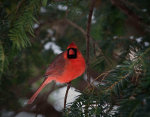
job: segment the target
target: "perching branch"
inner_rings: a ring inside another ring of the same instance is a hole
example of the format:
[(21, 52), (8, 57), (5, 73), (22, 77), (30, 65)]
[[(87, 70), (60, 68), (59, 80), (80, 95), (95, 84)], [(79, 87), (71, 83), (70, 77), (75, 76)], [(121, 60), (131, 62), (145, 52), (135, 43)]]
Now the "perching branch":
[(87, 79), (90, 84), (90, 79), (89, 68), (89, 64), (90, 50), (90, 43), (89, 45), (90, 41), (90, 36), (91, 22), (92, 16), (95, 3), (95, 0), (92, 0), (92, 1), (89, 12), (87, 25), (86, 32), (86, 53), (87, 67)]
[(64, 100), (64, 110), (66, 108), (66, 104), (68, 93), (69, 90), (71, 85), (71, 82), (68, 82), (70, 83), (66, 83), (68, 84), (67, 87), (67, 88)]

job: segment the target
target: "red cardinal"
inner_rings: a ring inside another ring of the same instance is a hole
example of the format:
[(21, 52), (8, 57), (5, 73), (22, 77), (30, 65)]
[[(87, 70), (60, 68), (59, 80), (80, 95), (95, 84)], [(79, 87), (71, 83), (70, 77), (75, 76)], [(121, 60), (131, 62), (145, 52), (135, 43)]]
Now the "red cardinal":
[(55, 59), (49, 66), (45, 74), (46, 79), (44, 81), (40, 86), (39, 88), (30, 99), (28, 102), (28, 104), (31, 104), (35, 99), (42, 89), (49, 83), (53, 80), (55, 80), (57, 82), (63, 83), (67, 83), (78, 77), (84, 73), (85, 69), (85, 61), (81, 53), (78, 49), (75, 43), (72, 42), (67, 48), (67, 51), (64, 52), (58, 55)]

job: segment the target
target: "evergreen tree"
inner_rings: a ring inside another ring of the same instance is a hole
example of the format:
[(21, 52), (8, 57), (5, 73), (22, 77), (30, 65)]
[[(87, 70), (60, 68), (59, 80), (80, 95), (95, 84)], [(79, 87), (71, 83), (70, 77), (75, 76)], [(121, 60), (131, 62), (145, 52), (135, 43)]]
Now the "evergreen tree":
[[(53, 51), (53, 47), (47, 48), (47, 44), (57, 44), (63, 52), (69, 43), (73, 41), (76, 43), (86, 59), (87, 61), (87, 43), (86, 39), (88, 27), (87, 28), (92, 0), (44, 0), (1, 0), (0, 3), (0, 96), (0, 110), (1, 116), (9, 111), (13, 111), (13, 116), (18, 113), (25, 111), (44, 115), (47, 117), (51, 116), (78, 117), (124, 117), (149, 117), (150, 115), (149, 109), (150, 103), (150, 39), (149, 41), (150, 35), (150, 1), (146, 0), (93, 0), (94, 2), (92, 20), (90, 25), (90, 29), (89, 61), (88, 71), (81, 77), (72, 81), (72, 86), (76, 88), (81, 94), (74, 102), (67, 104), (67, 108), (61, 112), (57, 111), (48, 101), (48, 97), (52, 91), (62, 87), (62, 86), (53, 87), (51, 82), (51, 90), (45, 91), (39, 96), (34, 105), (24, 105), (24, 102), (33, 94), (31, 87), (36, 89), (41, 82), (42, 77), (46, 69), (58, 52)], [(87, 72), (90, 76), (90, 81), (85, 79)], [(36, 104), (36, 108), (32, 107)]]

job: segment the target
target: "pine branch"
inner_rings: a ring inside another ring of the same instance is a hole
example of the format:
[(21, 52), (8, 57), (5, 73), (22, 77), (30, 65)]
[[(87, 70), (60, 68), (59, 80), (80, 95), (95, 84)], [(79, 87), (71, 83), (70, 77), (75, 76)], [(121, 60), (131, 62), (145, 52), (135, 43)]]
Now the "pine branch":
[[(23, 7), (19, 9), (21, 10), (17, 12), (16, 16), (15, 16), (16, 20), (13, 22), (12, 27), (9, 32), (9, 36), (13, 43), (13, 45), (14, 47), (19, 49), (24, 48), (30, 45), (31, 45), (29, 37), (28, 33), (29, 34), (32, 36), (34, 36), (33, 31), (33, 24), (35, 20), (36, 22), (35, 16), (34, 18), (35, 10), (36, 12), (38, 8), (39, 10), (40, 3), (41, 5), (40, 0), (36, 1), (38, 0), (32, 0), (27, 4), (23, 3), (19, 4), (19, 7)], [(17, 16), (18, 15), (19, 13), (19, 16)], [(23, 6), (20, 6), (21, 5)]]
[[(111, 70), (103, 73), (96, 78), (97, 79), (101, 77), (103, 78), (99, 84), (98, 88), (96, 88), (92, 91), (91, 91), (84, 93), (76, 100), (68, 111), (71, 111), (69, 114), (70, 117), (74, 115), (72, 111), (76, 111), (79, 112), (79, 110), (82, 109), (82, 115), (87, 113), (85, 111), (86, 108), (88, 113), (89, 111), (94, 111), (92, 114), (96, 115), (95, 111), (94, 110), (99, 109), (102, 111), (98, 114), (109, 116), (108, 117), (113, 115), (114, 109), (116, 105), (120, 104), (121, 106), (117, 108), (116, 115), (117, 115), (118, 110), (120, 113), (125, 114), (119, 111), (125, 110), (124, 108), (126, 108), (126, 113), (125, 116), (126, 114), (131, 115), (133, 115), (135, 111), (138, 111), (136, 109), (140, 107), (141, 102), (139, 102), (139, 99), (135, 100), (134, 99), (135, 92), (133, 91), (139, 90), (136, 88), (141, 88), (135, 85), (138, 85), (132, 82), (132, 77), (135, 77), (137, 72), (136, 71), (135, 66), (142, 64), (143, 64), (141, 60), (145, 55), (145, 54), (149, 52), (150, 49), (148, 47), (143, 53), (143, 51), (139, 54), (140, 53), (136, 53), (134, 60), (131, 61), (130, 59), (125, 61), (123, 64), (119, 65)], [(131, 109), (129, 111), (127, 108), (131, 107)], [(123, 98), (124, 91), (126, 95), (125, 94)], [(80, 115), (79, 113), (77, 114)], [(90, 116), (90, 113), (87, 114), (89, 114)], [(132, 91), (131, 89), (132, 87)]]

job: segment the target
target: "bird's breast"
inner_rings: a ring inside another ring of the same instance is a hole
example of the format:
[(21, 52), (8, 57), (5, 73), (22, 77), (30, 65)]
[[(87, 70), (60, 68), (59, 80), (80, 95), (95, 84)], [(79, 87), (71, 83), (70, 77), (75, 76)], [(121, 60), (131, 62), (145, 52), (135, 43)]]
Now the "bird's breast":
[(84, 58), (79, 58), (81, 59), (71, 59), (66, 62), (65, 69), (62, 75), (63, 76), (58, 77), (57, 80), (57, 81), (61, 83), (65, 83), (69, 82), (83, 74), (85, 70), (85, 65), (86, 67)]

